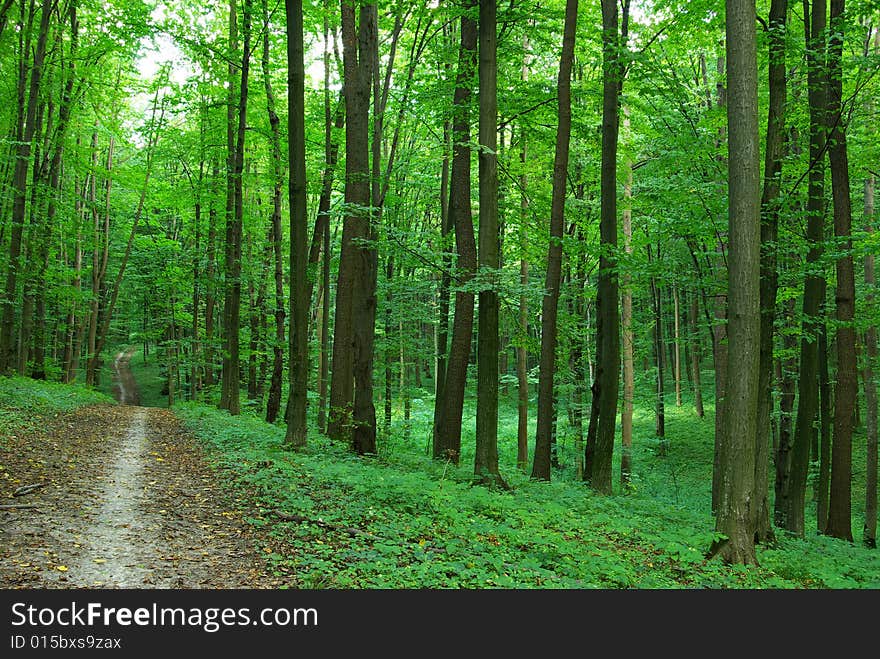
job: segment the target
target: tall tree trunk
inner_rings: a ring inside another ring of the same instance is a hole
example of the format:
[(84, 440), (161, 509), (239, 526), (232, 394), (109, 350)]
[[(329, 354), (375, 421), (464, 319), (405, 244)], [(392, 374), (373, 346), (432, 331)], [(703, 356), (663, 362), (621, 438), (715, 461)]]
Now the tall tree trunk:
[[(216, 219), (215, 194), (212, 194), (209, 204), (209, 223), (206, 244), (207, 259), (206, 266), (205, 321), (204, 381), (206, 388), (214, 385), (214, 329), (216, 298), (216, 284), (215, 280), (216, 268)], [(212, 164), (211, 185), (213, 189), (219, 179), (219, 166), (216, 160)]]
[(688, 320), (690, 331), (690, 355), (692, 379), (694, 394), (694, 409), (700, 419), (704, 418), (705, 414), (702, 393), (701, 370), (701, 344), (697, 322), (698, 310), (698, 298), (695, 292), (691, 297), (688, 314)]
[[(517, 443), (517, 467), (524, 472), (528, 470), (528, 422), (529, 390), (527, 360), (528, 314), (528, 297), (525, 292), (529, 282), (529, 269), (527, 251), (528, 244), (529, 200), (527, 195), (528, 183), (527, 163), (528, 159), (528, 141), (524, 124), (520, 132), (520, 162), (521, 170), (519, 183), (520, 193), (520, 226), (519, 237), (520, 259), (520, 283), (522, 290), (519, 299), (518, 329), (519, 339), (516, 350), (517, 396), (517, 414), (518, 420)], [(524, 84), (528, 80), (530, 60), (529, 49), (529, 40), (526, 35), (523, 39), (524, 55), (521, 78)]]
[[(712, 495), (711, 508), (713, 513), (717, 512), (721, 489), (720, 476), (722, 472), (720, 462), (722, 440), (726, 431), (726, 416), (725, 402), (727, 391), (728, 351), (727, 299), (726, 294), (727, 286), (723, 284), (727, 268), (726, 257), (726, 235), (719, 230), (716, 251), (716, 293), (713, 300), (714, 321), (712, 325), (715, 403), (715, 420)], [(726, 60), (724, 55), (719, 55), (716, 64), (716, 104), (719, 110), (727, 108), (727, 91), (724, 86), (724, 80), (726, 76)], [(716, 141), (716, 148), (720, 150), (725, 140), (726, 127), (720, 127)], [(718, 160), (723, 164), (724, 157), (719, 155)]]
[[(663, 325), (662, 303), (661, 290), (655, 277), (651, 277), (651, 285), (652, 303), (654, 315), (653, 334), (656, 371), (655, 389), (656, 393), (655, 400), (655, 435), (659, 442), (658, 455), (666, 456), (665, 423), (665, 377)], [(658, 244), (657, 255), (657, 261), (660, 261), (660, 250)], [(648, 249), (649, 263), (651, 259), (651, 249), (649, 244)]]
[[(877, 359), (878, 334), (876, 324), (871, 324), (865, 331), (864, 339), (865, 353), (865, 363), (863, 374), (866, 409), (866, 452), (865, 517), (863, 529), (863, 541), (866, 546), (876, 549), (878, 456), (878, 396), (874, 370)], [(873, 174), (865, 179), (864, 194), (864, 222), (868, 232), (873, 234), (875, 179)], [(874, 302), (876, 282), (873, 253), (867, 253), (865, 257), (864, 280), (866, 287), (865, 306), (869, 309)], [(880, 50), (880, 32), (876, 32), (875, 50)]]
[(619, 382), (620, 349), (618, 299), (618, 275), (613, 251), (617, 248), (617, 153), (619, 129), (619, 104), (624, 72), (621, 60), (621, 49), (626, 47), (626, 35), (628, 31), (628, 1), (624, 5), (621, 30), (616, 0), (602, 0), (603, 56), (603, 106), (602, 117), (600, 254), (597, 302), (597, 372), (592, 394), (599, 400), (594, 408), (597, 415), (595, 439), (588, 437), (585, 455), (584, 477), (595, 491), (605, 494), (612, 493), (612, 463)]
[[(828, 354), (827, 323), (823, 320), (819, 328), (817, 359), (818, 359), (819, 382), (818, 386), (819, 394), (819, 472), (816, 497), (817, 503), (817, 532), (824, 534), (827, 526), (828, 516), (829, 492), (831, 473), (831, 423), (833, 394), (829, 371)], [(824, 288), (822, 298), (825, 299)]]
[(825, 533), (831, 536), (852, 541), (851, 518), (852, 442), (854, 408), (857, 396), (857, 367), (855, 330), (852, 323), (855, 313), (855, 288), (851, 233), (851, 205), (845, 119), (842, 104), (842, 65), (845, 13), (845, 0), (830, 0), (829, 75), (829, 115), (831, 128), (828, 151), (831, 174), (835, 239), (843, 254), (836, 262), (836, 318), (838, 325), (836, 341), (837, 351), (837, 383), (835, 394), (828, 524)]
[[(243, 43), (238, 94), (235, 98), (235, 67), (230, 58), (229, 85), (230, 91), (229, 106), (227, 110), (227, 143), (231, 147), (228, 160), (228, 168), (225, 261), (226, 269), (223, 330), (224, 346), (220, 408), (228, 410), (230, 414), (237, 415), (240, 411), (240, 366), (239, 359), (241, 288), (244, 150), (245, 146), (251, 27), (251, 0), (244, 0), (242, 15), (242, 35)], [(233, 54), (237, 49), (237, 17), (236, 0), (230, 0), (230, 50)]]
[(305, 148), (304, 57), (303, 34), (303, 13), (301, 0), (286, 0), (288, 80), (288, 154), (290, 165), (289, 190), (290, 214), (290, 271), (291, 275), (289, 351), (290, 355), (289, 388), (286, 443), (295, 449), (304, 446), (307, 440), (306, 420), (308, 372), (308, 313), (311, 303), (307, 290), (307, 195)]
[(720, 493), (715, 529), (726, 537), (713, 543), (712, 553), (718, 553), (726, 563), (755, 564), (753, 493), (755, 476), (755, 438), (757, 430), (760, 318), (759, 291), (760, 268), (760, 175), (757, 106), (757, 51), (754, 0), (728, 0), (726, 16), (726, 48), (729, 67), (729, 97), (728, 116), (729, 138), (729, 291), (729, 358), (737, 367), (728, 374), (726, 406), (727, 427), (721, 444), (720, 467)]
[[(26, 265), (21, 258), (21, 250), (25, 219), (27, 186), (27, 176), (31, 161), (32, 142), (36, 131), (37, 112), (50, 18), (52, 11), (53, 0), (41, 0), (41, 17), (31, 73), (23, 135), (17, 150), (13, 178), (13, 205), (11, 222), (9, 256), (6, 278), (3, 309), (0, 319), (0, 374), (9, 373), (15, 365), (16, 337), (14, 329), (16, 292), (19, 272), (24, 272)], [(19, 99), (23, 97), (25, 80), (20, 79)]]
[[(470, 114), (469, 110), (473, 74), (476, 67), (477, 23), (467, 14), (476, 4), (471, 0), (464, 0), (460, 26), (460, 42), (456, 88), (454, 94), (452, 131), (453, 149), (448, 216), (448, 222), (454, 227), (457, 257), (456, 270), (456, 285), (460, 288), (468, 283), (476, 271), (477, 257), (470, 198), (471, 193), (470, 136)], [(457, 465), (460, 457), (463, 407), (468, 365), (471, 352), (474, 308), (474, 293), (458, 289), (455, 294), (453, 326), (440, 407), (435, 412), (432, 455), (438, 459), (450, 459)]]
[(375, 412), (372, 401), (372, 344), (375, 316), (375, 249), (360, 242), (371, 239), (369, 115), (373, 52), (375, 37), (375, 5), (361, 5), (357, 26), (354, 8), (343, 1), (341, 6), (346, 112), (346, 167), (345, 200), (348, 210), (344, 222), (336, 300), (336, 314), (328, 433), (335, 438), (348, 440), (358, 453), (375, 453)]
[[(634, 366), (633, 296), (632, 291), (632, 276), (626, 272), (623, 276), (621, 295), (621, 316), (623, 363), (623, 397), (621, 415), (621, 484), (625, 488), (631, 484), (634, 398), (635, 393)], [(624, 250), (629, 258), (633, 253), (632, 238), (632, 196), (633, 172), (631, 160), (627, 157), (623, 192), (624, 204), (622, 214), (624, 241)], [(624, 113), (624, 130), (629, 131), (629, 115), (625, 108)]]
[(560, 292), (564, 219), (571, 125), (571, 74), (576, 34), (578, 0), (567, 0), (557, 87), (558, 107), (558, 121), (554, 165), (547, 268), (542, 305), (542, 335), (538, 393), (537, 425), (533, 467), (531, 477), (535, 479), (551, 480), (551, 450), (550, 443), (555, 418), (554, 377), (555, 379), (558, 304)]
[(443, 270), (440, 276), (440, 283), (438, 291), (438, 319), (435, 337), (435, 383), (434, 420), (439, 419), (445, 395), (444, 391), (448, 358), (450, 290), (451, 281), (450, 270), (452, 265), (449, 236), (452, 229), (448, 204), (449, 196), (451, 124), (447, 118), (443, 127), (443, 156), (441, 166), (440, 195), (439, 200), (442, 262)]
[(492, 487), (507, 487), (499, 471), (497, 446), (498, 410), (499, 300), (496, 287), (500, 263), (500, 234), (498, 220), (497, 137), (497, 47), (496, 0), (479, 0), (479, 249), (478, 253), (479, 265), (492, 279), (480, 289), (478, 309), (476, 447), (474, 467), (474, 481)]
[(673, 348), (674, 346), (673, 370), (676, 404), (677, 407), (682, 407), (682, 401), (681, 355), (680, 334), (680, 310), (678, 288), (673, 285)]
[(827, 105), (824, 63), (826, 12), (826, 0), (812, 0), (812, 7), (804, 0), (805, 39), (807, 56), (808, 96), (810, 119), (810, 167), (808, 183), (807, 218), (807, 240), (809, 249), (806, 260), (807, 268), (804, 285), (800, 367), (798, 381), (798, 406), (792, 443), (790, 447), (781, 442), (778, 460), (782, 465), (781, 484), (777, 484), (777, 497), (775, 507), (775, 520), (777, 525), (799, 536), (804, 534), (804, 507), (812, 429), (817, 413), (819, 391), (818, 384), (818, 352), (817, 337), (819, 333), (820, 311), (825, 295), (825, 278), (815, 271), (823, 252), (824, 226), (826, 109)]
[(773, 537), (770, 519), (768, 495), (769, 483), (769, 463), (771, 435), (774, 328), (778, 284), (777, 265), (777, 250), (779, 203), (784, 145), (786, 87), (785, 53), (786, 17), (789, 0), (772, 0), (769, 17), (769, 101), (763, 188), (761, 203), (761, 255), (760, 304), (761, 310), (759, 392), (755, 460), (754, 503), (756, 541), (765, 542)]

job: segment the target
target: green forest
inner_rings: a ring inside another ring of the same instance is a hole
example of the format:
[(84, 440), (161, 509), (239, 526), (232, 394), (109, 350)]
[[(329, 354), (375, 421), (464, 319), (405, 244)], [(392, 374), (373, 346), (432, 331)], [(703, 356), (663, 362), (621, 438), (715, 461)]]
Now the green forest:
[(412, 3), (401, 0), (0, 0), (0, 308), (0, 585), (19, 588), (880, 588), (877, 524), (878, 302), (874, 260), (880, 246), (874, 196), (880, 161), (880, 9), (873, 0), (460, 0)]

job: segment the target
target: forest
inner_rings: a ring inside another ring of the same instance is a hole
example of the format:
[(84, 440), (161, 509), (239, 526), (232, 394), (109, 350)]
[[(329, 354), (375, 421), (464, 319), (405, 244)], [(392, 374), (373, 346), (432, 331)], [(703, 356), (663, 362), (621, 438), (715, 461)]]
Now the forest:
[[(100, 520), (180, 517), (254, 557), (229, 566), (230, 582), (206, 573), (200, 587), (278, 587), (880, 588), (877, 542), (878, 362), (875, 188), (880, 169), (880, 7), (870, 0), (461, 0), (412, 3), (401, 0), (0, 0), (0, 354), (0, 478), (8, 543), (0, 583), (29, 587), (182, 585), (164, 567), (120, 575), (110, 565), (144, 564), (137, 522), (120, 531)], [(58, 555), (33, 558), (25, 517), (34, 506), (93, 527), (68, 537)], [(80, 476), (104, 507), (74, 510)], [(202, 573), (184, 538), (175, 559), (189, 576)]]

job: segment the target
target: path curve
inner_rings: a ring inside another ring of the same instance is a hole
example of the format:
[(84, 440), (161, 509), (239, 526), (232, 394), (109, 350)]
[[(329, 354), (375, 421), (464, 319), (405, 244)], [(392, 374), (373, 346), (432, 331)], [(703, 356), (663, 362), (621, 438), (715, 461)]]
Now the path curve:
[(140, 405), (140, 394), (138, 386), (130, 368), (130, 361), (135, 351), (134, 347), (121, 351), (115, 356), (113, 367), (114, 396), (122, 405)]

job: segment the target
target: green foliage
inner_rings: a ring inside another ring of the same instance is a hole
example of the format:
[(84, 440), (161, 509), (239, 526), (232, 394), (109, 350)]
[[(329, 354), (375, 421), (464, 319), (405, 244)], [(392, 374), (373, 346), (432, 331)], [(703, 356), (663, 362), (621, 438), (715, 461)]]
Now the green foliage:
[(64, 412), (86, 405), (105, 403), (113, 403), (112, 399), (105, 394), (79, 385), (68, 385), (34, 380), (22, 377), (0, 377), (0, 443), (3, 436), (22, 429), (37, 427), (40, 417)]
[[(664, 459), (656, 456), (644, 439), (636, 439), (634, 492), (624, 496), (601, 497), (565, 476), (551, 483), (532, 482), (512, 468), (516, 422), (513, 406), (501, 411), (502, 469), (515, 490), (501, 493), (470, 485), (470, 464), (463, 455), (463, 468), (425, 458), (420, 433), (430, 426), (430, 401), (413, 401), (413, 439), (408, 443), (392, 434), (378, 457), (361, 458), (313, 431), (307, 451), (294, 454), (284, 448), (284, 430), (248, 415), (232, 417), (211, 407), (187, 402), (174, 409), (189, 428), (203, 439), (222, 478), (253, 504), (250, 523), (267, 528), (291, 549), (291, 554), (269, 556), (276, 563), (294, 567), (307, 588), (853, 588), (876, 587), (880, 576), (880, 557), (868, 550), (825, 538), (798, 540), (781, 537), (775, 546), (759, 550), (760, 568), (730, 568), (704, 556), (714, 537), (706, 487), (711, 475), (711, 423), (682, 410), (670, 410), (668, 434), (674, 438)], [(637, 408), (636, 431), (643, 438), (651, 415)], [(307, 521), (281, 521), (275, 511), (298, 516)]]

